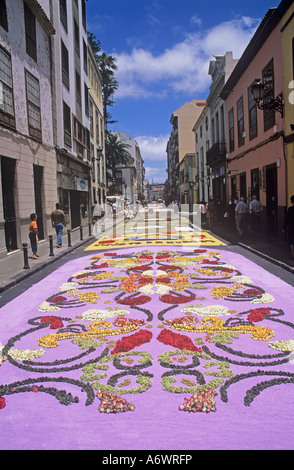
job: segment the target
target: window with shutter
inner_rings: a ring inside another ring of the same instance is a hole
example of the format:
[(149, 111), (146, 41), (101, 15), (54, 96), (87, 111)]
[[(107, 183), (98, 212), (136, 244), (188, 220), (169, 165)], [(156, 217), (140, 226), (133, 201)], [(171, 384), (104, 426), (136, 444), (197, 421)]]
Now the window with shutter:
[(28, 5), (24, 4), (25, 27), (26, 45), (26, 51), (28, 55), (36, 61), (37, 61), (37, 53), (36, 32), (36, 22), (34, 14), (31, 11), (27, 6)]

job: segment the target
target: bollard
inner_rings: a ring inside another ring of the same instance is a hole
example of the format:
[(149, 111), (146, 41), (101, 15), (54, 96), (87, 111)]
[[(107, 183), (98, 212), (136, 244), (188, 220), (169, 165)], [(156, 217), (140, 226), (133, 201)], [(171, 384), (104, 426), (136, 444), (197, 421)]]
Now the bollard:
[(83, 228), (84, 227), (80, 226), (80, 240), (83, 240)]
[(68, 247), (69, 247), (73, 246), (71, 244), (71, 232), (68, 228), (67, 232), (68, 240)]
[(160, 238), (159, 237), (159, 219), (160, 215), (159, 211), (156, 211), (156, 239)]
[(91, 223), (88, 224), (89, 230), (89, 238), (91, 235)]
[(30, 267), (28, 263), (28, 244), (24, 242), (23, 244), (22, 242), (23, 251), (24, 261), (24, 265), (23, 269), (30, 269)]
[(169, 210), (167, 213), (167, 238), (170, 239), (171, 237), (171, 213)]
[(54, 256), (53, 247), (53, 235), (49, 235), (49, 256)]

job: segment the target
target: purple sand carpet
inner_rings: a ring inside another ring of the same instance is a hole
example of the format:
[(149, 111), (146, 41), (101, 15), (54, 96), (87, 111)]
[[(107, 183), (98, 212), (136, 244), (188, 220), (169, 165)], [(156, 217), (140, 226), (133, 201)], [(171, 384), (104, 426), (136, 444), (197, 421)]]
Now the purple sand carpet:
[[(228, 450), (293, 449), (294, 395), (294, 350), (293, 288), (244, 257), (216, 247), (188, 252), (167, 247), (149, 247), (147, 253), (142, 247), (116, 250), (110, 252), (90, 253), (67, 263), (1, 309), (0, 316), (0, 412), (1, 450)], [(180, 406), (194, 394), (199, 394), (203, 388), (215, 389), (215, 411), (180, 411)], [(100, 410), (101, 401), (97, 396), (97, 389), (117, 395), (133, 405), (135, 409), (117, 413), (107, 413)], [(145, 323), (135, 330), (111, 336), (88, 335), (89, 331), (110, 329), (119, 333), (120, 325), (115, 319), (127, 320), (133, 325), (140, 319)], [(194, 318), (199, 331), (175, 330), (166, 322), (178, 318)], [(157, 338), (164, 332), (181, 335), (181, 342), (165, 344)], [(132, 349), (112, 355), (114, 347), (120, 348), (122, 338), (129, 338)], [(149, 341), (142, 344), (132, 343), (133, 335), (139, 332), (149, 333)], [(205, 326), (216, 320), (221, 322), (221, 330), (205, 331)], [(58, 335), (58, 345), (49, 348), (46, 341)], [(188, 338), (197, 349), (182, 348)], [(252, 327), (262, 338), (252, 339)], [(134, 299), (147, 302), (136, 305)]]

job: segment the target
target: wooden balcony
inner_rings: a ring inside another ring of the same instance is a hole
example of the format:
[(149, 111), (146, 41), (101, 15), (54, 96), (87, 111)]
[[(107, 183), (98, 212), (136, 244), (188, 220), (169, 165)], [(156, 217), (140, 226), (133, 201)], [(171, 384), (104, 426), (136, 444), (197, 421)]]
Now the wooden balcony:
[(220, 141), (216, 143), (206, 152), (206, 161), (208, 165), (212, 167), (216, 166), (220, 164), (224, 164), (226, 159), (226, 143)]

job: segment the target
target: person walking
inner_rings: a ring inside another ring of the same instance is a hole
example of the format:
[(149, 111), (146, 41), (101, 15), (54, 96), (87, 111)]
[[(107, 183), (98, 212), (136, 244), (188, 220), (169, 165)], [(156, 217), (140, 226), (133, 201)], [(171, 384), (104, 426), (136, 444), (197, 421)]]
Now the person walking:
[(205, 201), (201, 201), (200, 205), (201, 213), (201, 225), (206, 225), (207, 209), (207, 205)]
[(235, 211), (236, 205), (232, 196), (227, 207), (227, 212), (226, 210), (227, 215), (227, 219), (229, 227), (232, 228), (235, 226)]
[(243, 237), (245, 233), (246, 229), (247, 220), (248, 214), (249, 209), (244, 197), (240, 197), (240, 202), (237, 203), (235, 210), (236, 226), (239, 233), (240, 237)]
[(39, 257), (39, 255), (37, 253), (37, 241), (38, 229), (36, 219), (37, 221), (37, 217), (35, 213), (31, 213), (33, 214), (30, 214), (30, 219), (31, 221), (29, 227), (29, 237), (33, 254), (32, 259), (38, 259)]
[(213, 226), (215, 217), (215, 212), (214, 203), (213, 199), (209, 199), (207, 206), (207, 219), (208, 225), (209, 227)]
[(255, 195), (253, 195), (249, 207), (249, 232), (251, 233), (255, 232), (259, 232), (260, 228), (260, 222), (263, 209), (262, 205)]
[(294, 259), (294, 195), (292, 195), (290, 199), (291, 205), (288, 209), (287, 212), (285, 222), (282, 231), (285, 232), (287, 231), (288, 241), (290, 245), (292, 258)]
[(51, 217), (52, 227), (55, 228), (57, 237), (57, 242), (56, 246), (59, 248), (63, 247), (62, 246), (62, 242), (63, 228), (66, 227), (66, 221), (64, 212), (61, 209), (61, 205), (60, 203), (56, 203), (56, 209), (51, 213)]

